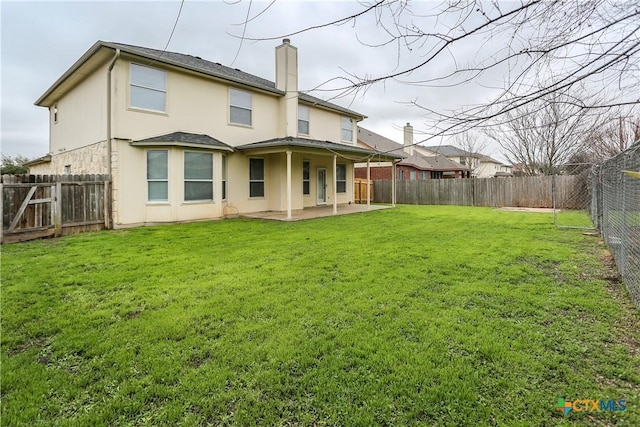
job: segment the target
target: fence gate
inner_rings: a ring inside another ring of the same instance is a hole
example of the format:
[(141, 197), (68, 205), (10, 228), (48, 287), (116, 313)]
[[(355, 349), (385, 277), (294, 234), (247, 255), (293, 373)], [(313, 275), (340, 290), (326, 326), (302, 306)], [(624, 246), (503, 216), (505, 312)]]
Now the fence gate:
[(3, 241), (13, 241), (26, 240), (34, 238), (51, 236), (55, 234), (55, 218), (56, 214), (54, 201), (56, 182), (49, 183), (49, 176), (45, 176), (38, 182), (24, 182), (20, 176), (4, 176), (2, 182), (2, 193)]
[(109, 186), (110, 182), (108, 175), (3, 175), (0, 184), (0, 216), (2, 220), (2, 242), (7, 243), (93, 230), (109, 228), (110, 224)]
[[(554, 225), (559, 228), (568, 228), (588, 230), (596, 230), (596, 225), (591, 220), (593, 181), (593, 164), (578, 163), (564, 165), (558, 168), (553, 176), (552, 185), (552, 197)], [(557, 185), (560, 180), (564, 181), (565, 185)]]

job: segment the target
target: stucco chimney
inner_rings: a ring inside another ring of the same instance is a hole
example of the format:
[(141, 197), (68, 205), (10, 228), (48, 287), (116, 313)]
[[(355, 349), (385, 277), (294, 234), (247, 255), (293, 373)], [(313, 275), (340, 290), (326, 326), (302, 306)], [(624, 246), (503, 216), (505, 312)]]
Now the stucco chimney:
[(413, 128), (410, 123), (407, 123), (404, 127), (404, 151), (411, 157), (414, 153), (414, 147), (413, 145), (414, 143)]
[(276, 88), (286, 93), (281, 102), (281, 116), (284, 120), (285, 127), (284, 132), (284, 136), (297, 136), (298, 91), (298, 67), (297, 48), (291, 45), (289, 39), (285, 38), (280, 46), (276, 46)]

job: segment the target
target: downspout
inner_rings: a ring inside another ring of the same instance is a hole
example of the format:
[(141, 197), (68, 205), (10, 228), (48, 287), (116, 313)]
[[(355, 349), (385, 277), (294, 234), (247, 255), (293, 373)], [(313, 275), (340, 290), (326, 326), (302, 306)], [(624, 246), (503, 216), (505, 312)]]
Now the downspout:
[[(106, 124), (107, 130), (106, 129), (107, 157), (107, 168), (112, 185), (113, 184), (112, 167), (112, 147), (111, 143), (112, 137), (112, 131), (111, 127), (112, 117), (112, 108), (111, 92), (112, 94), (111, 74), (116, 62), (120, 55), (120, 49), (117, 47), (115, 54), (108, 67), (107, 80), (107, 120)], [(108, 215), (112, 217), (113, 211), (113, 185), (111, 187), (109, 194), (109, 204), (111, 208)], [(110, 218), (108, 228), (112, 228), (112, 222), (113, 218)]]

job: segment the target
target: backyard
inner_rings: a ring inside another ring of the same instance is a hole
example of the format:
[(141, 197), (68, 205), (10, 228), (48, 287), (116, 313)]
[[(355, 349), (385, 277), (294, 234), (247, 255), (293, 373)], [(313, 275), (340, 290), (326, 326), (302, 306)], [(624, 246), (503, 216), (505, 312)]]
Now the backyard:
[[(577, 230), (556, 230), (550, 214), (500, 211), (489, 208), (441, 206), (401, 206), (395, 209), (297, 222), (277, 222), (240, 219), (90, 233), (2, 246), (1, 297), (2, 333), (1, 405), (3, 425), (363, 425), (640, 425), (640, 314), (631, 302), (600, 239)], [(566, 415), (555, 409), (559, 400), (624, 400), (625, 411), (571, 411)], [(587, 221), (578, 214), (573, 224)]]

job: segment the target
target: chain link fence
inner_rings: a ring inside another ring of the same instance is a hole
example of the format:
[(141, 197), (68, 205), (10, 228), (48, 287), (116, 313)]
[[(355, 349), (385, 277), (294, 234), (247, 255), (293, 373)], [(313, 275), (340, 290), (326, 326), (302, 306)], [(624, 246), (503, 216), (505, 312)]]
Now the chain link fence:
[(592, 194), (592, 174), (593, 164), (589, 163), (571, 163), (558, 167), (553, 176), (552, 185), (552, 196), (554, 224), (559, 228), (570, 228), (586, 230), (596, 230), (595, 226), (589, 219), (589, 215), (591, 208)]
[(591, 167), (590, 178), (591, 195), (590, 212), (591, 219), (602, 235), (614, 258), (619, 271), (633, 301), (640, 309), (640, 146), (634, 146), (598, 166)]

